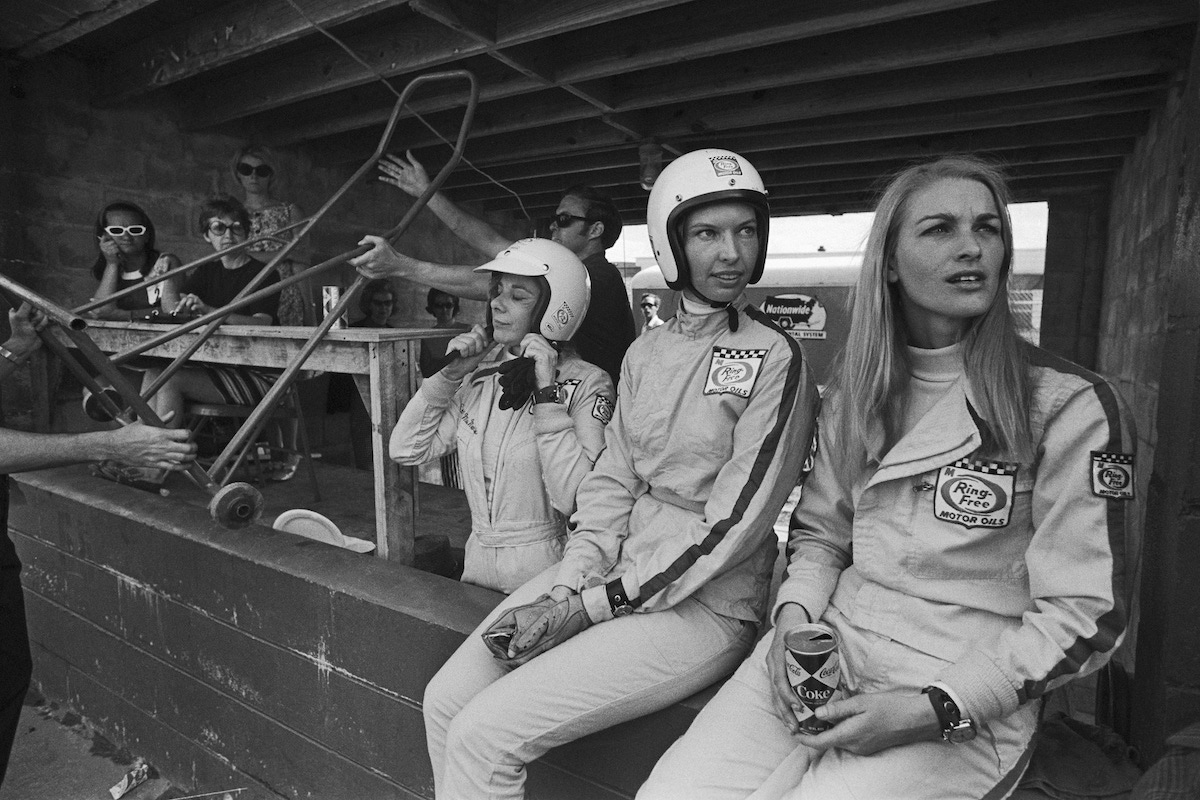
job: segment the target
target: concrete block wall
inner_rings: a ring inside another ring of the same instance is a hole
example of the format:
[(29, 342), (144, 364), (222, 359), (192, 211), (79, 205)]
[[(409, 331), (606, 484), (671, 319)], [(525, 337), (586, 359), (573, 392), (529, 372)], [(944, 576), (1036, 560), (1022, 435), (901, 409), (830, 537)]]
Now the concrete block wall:
[[(1167, 310), (1172, 289), (1171, 272), (1172, 252), (1183, 145), (1182, 93), (1176, 91), (1170, 95), (1114, 182), (1109, 213), (1108, 252), (1099, 332), (1096, 369), (1112, 379), (1134, 412), (1142, 449), (1150, 458), (1157, 443), (1157, 421), (1160, 372), (1163, 366), (1163, 346), (1168, 325)], [(1142, 470), (1140, 490), (1143, 497), (1148, 486), (1149, 470)]]
[(1200, 632), (1194, 622), (1200, 610), (1200, 585), (1194, 579), (1200, 565), (1200, 382), (1200, 272), (1196, 271), (1200, 242), (1200, 71), (1200, 39), (1187, 74), (1182, 74), (1114, 182), (1112, 197), (1098, 368), (1114, 379), (1135, 412), (1142, 458), (1138, 491), (1146, 508), (1140, 584), (1136, 602), (1140, 615), (1137, 649), (1137, 672), (1133, 693), (1133, 741), (1147, 764), (1161, 754), (1165, 737), (1200, 720)]
[[(433, 796), (419, 703), (428, 679), (500, 598), (493, 592), (257, 526), (233, 532), (219, 527), (201, 507), (97, 480), (81, 466), (15, 476), (9, 529), (25, 567), (23, 577), (38, 687), (49, 697), (69, 703), (117, 743), (145, 756), (176, 784), (195, 793), (250, 786), (252, 798), (396, 799)], [(690, 723), (704, 697), (700, 697), (557, 749), (530, 767), (529, 797), (605, 800), (632, 796), (661, 753)]]

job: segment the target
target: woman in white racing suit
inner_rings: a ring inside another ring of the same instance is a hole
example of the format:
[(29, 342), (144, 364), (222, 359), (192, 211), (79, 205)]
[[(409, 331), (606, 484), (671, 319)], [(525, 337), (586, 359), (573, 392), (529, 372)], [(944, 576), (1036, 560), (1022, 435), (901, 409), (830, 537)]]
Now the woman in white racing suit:
[(744, 288), (763, 274), (770, 212), (759, 173), (742, 156), (719, 149), (685, 154), (663, 170), (651, 194), (647, 216), (657, 259), (670, 285), (683, 293), (678, 315), (635, 341), (623, 361), (615, 414), (605, 433), (605, 450), (580, 487), (563, 560), (513, 593), (466, 641), (431, 681), (424, 696), (426, 731), (438, 798), (523, 798), (527, 764), (557, 745), (672, 704), (728, 675), (747, 654), (765, 609), (778, 542), (771, 527), (802, 469), (811, 441), (819, 396), (798, 344), (746, 300)]

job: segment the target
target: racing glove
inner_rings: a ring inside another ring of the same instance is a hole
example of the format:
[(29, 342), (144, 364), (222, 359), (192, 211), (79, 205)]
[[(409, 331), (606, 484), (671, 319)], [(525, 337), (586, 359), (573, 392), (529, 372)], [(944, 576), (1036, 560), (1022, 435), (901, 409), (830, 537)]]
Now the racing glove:
[(502, 389), (502, 393), (498, 404), (499, 410), (518, 409), (523, 407), (536, 388), (535, 360), (528, 357), (519, 357), (505, 362), (499, 366), (498, 371), (500, 375), (498, 381)]
[(495, 657), (512, 666), (518, 666), (576, 635), (593, 624), (585, 609), (580, 594), (573, 594), (561, 601), (556, 601), (547, 593), (528, 604), (511, 608), (503, 614), (482, 634), (485, 644)]

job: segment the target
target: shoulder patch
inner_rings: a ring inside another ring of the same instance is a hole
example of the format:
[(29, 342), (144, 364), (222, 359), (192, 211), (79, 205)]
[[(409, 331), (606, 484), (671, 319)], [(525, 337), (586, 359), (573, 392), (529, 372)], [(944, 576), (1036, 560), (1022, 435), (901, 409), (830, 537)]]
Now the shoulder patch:
[(606, 396), (602, 395), (597, 395), (595, 399), (591, 413), (593, 417), (606, 425), (611, 421), (614, 408), (612, 400)]
[(1100, 497), (1120, 499), (1134, 499), (1134, 472), (1135, 456), (1130, 454), (1091, 451), (1091, 480), (1093, 494)]
[(703, 395), (713, 395), (731, 393), (744, 398), (750, 397), (765, 358), (770, 351), (766, 349), (738, 349), (714, 347)]

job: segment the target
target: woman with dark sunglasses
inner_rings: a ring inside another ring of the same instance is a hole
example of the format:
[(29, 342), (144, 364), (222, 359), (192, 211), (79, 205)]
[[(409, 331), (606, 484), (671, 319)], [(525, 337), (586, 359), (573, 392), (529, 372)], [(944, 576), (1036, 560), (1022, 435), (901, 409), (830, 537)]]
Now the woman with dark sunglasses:
[[(97, 216), (95, 230), (99, 253), (91, 273), (100, 282), (93, 299), (103, 299), (145, 280), (147, 276), (161, 274), (180, 265), (180, 260), (173, 254), (159, 252), (155, 246), (155, 227), (145, 211), (128, 201), (116, 201), (105, 206)], [(121, 298), (92, 312), (97, 318), (132, 321), (137, 318), (145, 318), (158, 309), (169, 310), (179, 301), (168, 281)]]
[[(268, 261), (291, 240), (294, 232), (275, 233), (303, 218), (302, 212), (296, 204), (277, 199), (270, 193), (276, 173), (274, 156), (265, 148), (254, 146), (240, 148), (231, 164), (234, 179), (244, 192), (244, 205), (250, 215), (250, 237), (266, 235), (274, 237), (250, 245), (247, 249), (249, 253), (264, 261)], [(307, 283), (282, 289), (279, 299), (279, 320), (281, 325), (299, 325), (312, 324), (315, 318), (312, 311), (311, 290)], [(294, 249), (286, 260), (276, 266), (281, 278), (290, 277), (305, 267)]]

